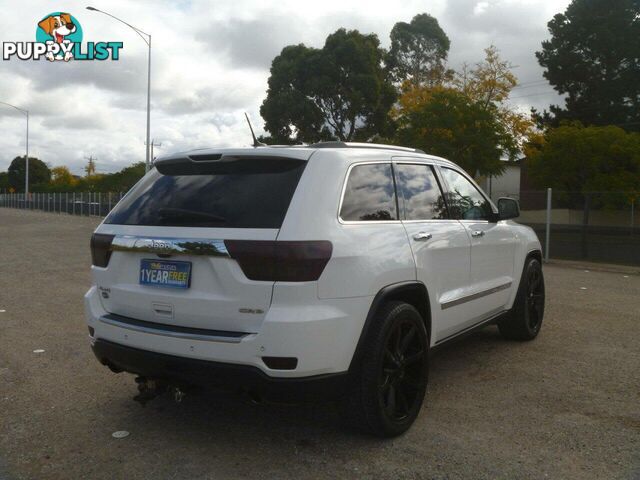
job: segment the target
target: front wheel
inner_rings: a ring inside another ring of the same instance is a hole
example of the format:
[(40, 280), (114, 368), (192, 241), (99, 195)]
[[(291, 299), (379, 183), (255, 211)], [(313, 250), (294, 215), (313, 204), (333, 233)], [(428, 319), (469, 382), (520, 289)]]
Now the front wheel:
[(534, 258), (529, 258), (526, 263), (512, 312), (498, 323), (499, 331), (505, 338), (524, 341), (534, 339), (539, 333), (543, 320), (545, 304), (545, 290), (544, 279), (540, 262)]
[(364, 345), (365, 350), (358, 377), (354, 379), (353, 389), (346, 400), (345, 414), (349, 423), (361, 429), (380, 436), (389, 437), (400, 435), (410, 427), (419, 413), (426, 392), (428, 365), (428, 339), (423, 319), (415, 307), (403, 302), (389, 302), (377, 313)]

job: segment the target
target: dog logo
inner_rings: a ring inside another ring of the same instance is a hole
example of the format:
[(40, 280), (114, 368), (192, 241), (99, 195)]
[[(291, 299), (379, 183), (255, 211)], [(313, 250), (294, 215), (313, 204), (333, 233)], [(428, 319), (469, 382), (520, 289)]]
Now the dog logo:
[(90, 41), (82, 44), (83, 30), (77, 19), (69, 13), (63, 12), (53, 12), (38, 21), (36, 29), (36, 42), (2, 42), (2, 59), (6, 61), (15, 58), (22, 60), (39, 60), (43, 58), (51, 62), (60, 61), (96, 60), (100, 61), (109, 60), (118, 61), (120, 56), (120, 51), (123, 47), (123, 42), (119, 41), (97, 42)]
[(48, 44), (54, 43), (60, 45), (60, 52), (56, 56), (50, 48), (44, 57), (49, 61), (60, 60), (68, 61), (74, 58), (73, 49), (64, 47), (72, 47), (73, 43), (82, 42), (82, 30), (78, 21), (68, 13), (57, 12), (48, 15), (38, 23), (38, 29), (36, 33), (36, 41)]

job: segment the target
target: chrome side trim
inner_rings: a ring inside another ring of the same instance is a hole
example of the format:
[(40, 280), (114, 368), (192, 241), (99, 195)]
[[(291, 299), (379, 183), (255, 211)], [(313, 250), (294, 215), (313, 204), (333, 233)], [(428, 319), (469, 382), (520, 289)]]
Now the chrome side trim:
[(111, 246), (111, 251), (141, 252), (171, 255), (176, 254), (195, 255), (225, 257), (230, 257), (223, 240), (219, 239), (203, 239), (181, 238), (157, 237), (122, 235), (117, 235), (113, 240)]
[(487, 290), (479, 292), (446, 302), (441, 304), (441, 309), (443, 310), (489, 295), (510, 288), (513, 282), (509, 282), (502, 285), (497, 286)]
[(227, 343), (240, 343), (242, 339), (251, 334), (236, 334), (227, 336), (223, 335), (210, 334), (192, 333), (170, 330), (168, 325), (166, 330), (159, 323), (157, 328), (141, 325), (138, 323), (150, 323), (148, 322), (139, 322), (133, 323), (117, 320), (112, 314), (98, 318), (103, 323), (112, 326), (138, 332), (174, 338), (193, 340), (218, 342)]

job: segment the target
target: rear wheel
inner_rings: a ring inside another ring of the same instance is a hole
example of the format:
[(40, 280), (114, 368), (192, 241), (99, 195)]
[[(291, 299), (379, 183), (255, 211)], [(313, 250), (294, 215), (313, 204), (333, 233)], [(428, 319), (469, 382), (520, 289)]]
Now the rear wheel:
[(419, 413), (426, 390), (428, 367), (428, 341), (425, 326), (421, 316), (413, 306), (402, 302), (389, 302), (377, 314), (371, 329), (367, 336), (360, 374), (354, 380), (353, 389), (346, 400), (345, 414), (349, 423), (363, 430), (380, 436), (391, 437), (401, 434), (409, 428)]
[(540, 262), (534, 258), (529, 258), (524, 269), (520, 285), (514, 304), (512, 311), (508, 317), (498, 323), (499, 331), (505, 338), (517, 340), (532, 340), (538, 335), (543, 321), (545, 302), (545, 292), (544, 279)]

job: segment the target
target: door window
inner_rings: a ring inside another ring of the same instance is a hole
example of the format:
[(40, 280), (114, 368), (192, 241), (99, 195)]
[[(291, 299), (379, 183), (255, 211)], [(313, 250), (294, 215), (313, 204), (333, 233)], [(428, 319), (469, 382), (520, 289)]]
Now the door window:
[(347, 221), (381, 221), (398, 219), (394, 186), (391, 167), (390, 163), (369, 164), (357, 165), (351, 169), (345, 190), (340, 215), (341, 219)]
[(441, 190), (432, 167), (428, 165), (414, 164), (396, 164), (394, 168), (396, 175), (399, 202), (401, 206), (401, 215), (404, 220), (420, 220), (447, 219), (447, 211)]
[(460, 220), (488, 220), (491, 214), (492, 210), (490, 203), (468, 179), (460, 173), (450, 168), (443, 167), (441, 171), (448, 188), (447, 201), (450, 213), (452, 218)]

